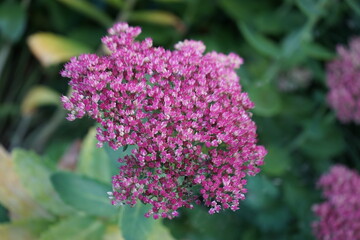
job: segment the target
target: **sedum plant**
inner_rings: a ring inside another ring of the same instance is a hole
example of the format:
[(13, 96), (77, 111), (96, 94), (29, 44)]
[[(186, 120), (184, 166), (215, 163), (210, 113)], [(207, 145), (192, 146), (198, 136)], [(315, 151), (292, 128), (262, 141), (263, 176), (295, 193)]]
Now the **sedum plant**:
[(340, 45), (337, 47), (338, 57), (327, 65), (327, 83), (329, 88), (328, 99), (330, 106), (334, 109), (339, 120), (344, 123), (353, 122), (359, 125), (360, 121), (360, 83), (359, 79), (360, 75), (360, 37), (351, 39), (349, 49), (344, 46)]
[(193, 203), (202, 203), (210, 208), (208, 213), (212, 214), (224, 209), (238, 210), (239, 201), (245, 199), (246, 175), (256, 175), (266, 153), (265, 147), (257, 145), (256, 126), (249, 111), (254, 105), (249, 99), (247, 93), (242, 92), (238, 77), (235, 71), (242, 63), (242, 59), (234, 53), (227, 55), (214, 52), (203, 54), (205, 47), (201, 41), (187, 40), (177, 43), (173, 52), (160, 47), (153, 47), (151, 38), (140, 41), (135, 40), (142, 30), (138, 27), (131, 27), (126, 23), (118, 23), (108, 30), (109, 35), (101, 39), (110, 51), (110, 55), (102, 56), (88, 53), (71, 59), (60, 74), (71, 79), (69, 83), (73, 90), (70, 97), (62, 97), (63, 106), (70, 112), (67, 119), (72, 120), (86, 115), (96, 120), (102, 126), (97, 129), (98, 147), (106, 143), (115, 150), (123, 146), (136, 145), (131, 155), (120, 159), (121, 165), (119, 173), (112, 179), (113, 189), (111, 195), (112, 203), (117, 205), (128, 204), (133, 206), (139, 201), (153, 206), (144, 216), (172, 218), (178, 215), (177, 210), (182, 207), (193, 208)]
[(337, 164), (332, 167), (329, 172), (324, 174), (318, 181), (318, 185), (323, 191), (323, 195), (326, 200), (322, 203), (313, 205), (313, 212), (320, 218), (312, 224), (315, 236), (319, 239), (339, 240), (354, 239), (359, 239), (360, 235), (360, 192), (358, 187), (360, 183), (360, 176), (358, 172), (350, 169), (343, 165)]

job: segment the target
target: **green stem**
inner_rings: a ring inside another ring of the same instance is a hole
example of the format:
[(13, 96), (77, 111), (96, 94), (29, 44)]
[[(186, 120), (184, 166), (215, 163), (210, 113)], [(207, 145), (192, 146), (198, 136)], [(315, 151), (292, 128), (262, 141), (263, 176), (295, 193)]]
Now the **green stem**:
[(269, 67), (263, 76), (262, 81), (261, 79), (261, 84), (265, 84), (263, 85), (270, 83), (272, 79), (276, 76), (281, 68), (279, 62), (280, 61), (277, 61)]
[(0, 55), (0, 78), (1, 78), (3, 70), (5, 66), (8, 56), (9, 56), (12, 45), (11, 43), (7, 42), (6, 41), (2, 47), (1, 46)]
[(136, 0), (127, 0), (124, 5), (122, 10), (118, 16), (117, 15), (116, 22), (121, 21), (123, 22), (128, 20), (133, 9), (136, 3)]
[(64, 109), (60, 106), (59, 106), (56, 111), (55, 113), (47, 124), (41, 128), (39, 132), (35, 138), (32, 142), (31, 147), (32, 148), (37, 152), (41, 152), (44, 148), (46, 144), (64, 119), (66, 115), (66, 113)]
[(22, 117), (20, 123), (17, 127), (17, 128), (11, 140), (10, 146), (10, 150), (11, 150), (16, 147), (18, 147), (20, 146), (25, 135), (29, 127), (32, 117), (28, 115)]

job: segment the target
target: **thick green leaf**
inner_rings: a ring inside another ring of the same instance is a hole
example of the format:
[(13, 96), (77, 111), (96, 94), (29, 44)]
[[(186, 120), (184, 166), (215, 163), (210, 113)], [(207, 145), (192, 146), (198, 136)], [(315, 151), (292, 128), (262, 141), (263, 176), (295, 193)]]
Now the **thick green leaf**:
[(99, 148), (96, 146), (97, 142), (96, 135), (96, 128), (91, 128), (88, 133), (83, 142), (79, 157), (77, 168), (77, 171), (82, 174), (106, 183), (111, 183), (111, 179), (113, 168), (116, 172), (118, 168), (117, 165), (118, 165), (116, 159), (110, 160), (104, 148)]
[(360, 15), (360, 6), (359, 2), (358, 2), (355, 0), (345, 0), (348, 5), (349, 5), (351, 9), (359, 15)]
[(282, 104), (280, 96), (276, 89), (268, 84), (264, 84), (266, 85), (256, 86), (252, 86), (248, 91), (251, 100), (255, 103), (255, 107), (253, 110), (254, 113), (260, 116), (269, 117), (273, 116), (277, 114), (281, 111), (282, 107)]
[(96, 180), (74, 174), (74, 173), (59, 172), (51, 175), (51, 180), (56, 190), (60, 196), (63, 201), (76, 209), (83, 211), (88, 214), (96, 216), (105, 217), (111, 217), (118, 213), (116, 207), (112, 206), (109, 199), (108, 200), (107, 192), (111, 191), (112, 189), (111, 185), (105, 184)]
[(30, 195), (40, 204), (45, 208), (56, 215), (66, 215), (72, 213), (72, 209), (63, 202), (55, 191), (50, 181), (50, 177), (51, 173), (44, 165), (41, 161), (40, 157), (34, 153), (23, 150), (17, 149), (13, 151), (13, 159), (15, 164), (15, 168), (21, 180), (23, 185), (27, 187)]
[(290, 116), (297, 120), (301, 120), (305, 118), (307, 119), (313, 112), (315, 107), (315, 105), (314, 101), (310, 98), (304, 95), (288, 94), (290, 95), (283, 96), (283, 106), (281, 114), (284, 116)]
[(269, 39), (259, 33), (256, 32), (250, 28), (247, 24), (243, 23), (238, 23), (238, 25), (244, 37), (250, 45), (254, 48), (260, 53), (266, 56), (271, 57), (275, 59), (279, 58), (281, 54), (281, 51), (279, 47), (273, 42)]
[(71, 8), (81, 13), (95, 21), (102, 25), (102, 26), (107, 27), (111, 26), (112, 22), (112, 19), (102, 11), (88, 1), (80, 0), (57, 0), (65, 4)]
[[(128, 155), (131, 155), (133, 149), (137, 148), (137, 145), (129, 145), (118, 148), (120, 149), (115, 150), (111, 148), (108, 144), (105, 144), (103, 148), (104, 148), (107, 154), (110, 161), (116, 161), (121, 158), (123, 158)], [(111, 174), (116, 174), (118, 173), (118, 169), (115, 169), (115, 172), (111, 172), (113, 173)], [(114, 169), (112, 170), (114, 171)]]
[(306, 129), (307, 133), (307, 140), (303, 141), (300, 147), (306, 154), (315, 158), (319, 158), (328, 159), (341, 153), (345, 148), (345, 143), (343, 135), (339, 128), (335, 124), (335, 123), (326, 119), (316, 120), (316, 119), (309, 122)]
[(297, 11), (292, 9), (287, 9), (279, 8), (273, 11), (265, 11), (261, 14), (257, 14), (252, 20), (252, 24), (253, 23), (257, 30), (265, 34), (269, 34), (278, 35), (291, 31), (300, 25), (304, 22), (305, 18), (302, 14)]
[(144, 214), (151, 208), (148, 206), (138, 202), (134, 207), (126, 205), (121, 208), (119, 220), (119, 226), (126, 240), (136, 240), (140, 239), (145, 240), (158, 240), (156, 239), (172, 240), (174, 239), (171, 235), (168, 229), (163, 225), (161, 220), (156, 220), (149, 218), (144, 217)]
[(3, 205), (0, 204), (0, 223), (4, 223), (10, 221), (9, 214), (8, 208), (7, 210)]
[(282, 65), (289, 67), (287, 68), (299, 66), (301, 64), (306, 60), (307, 55), (304, 49), (303, 48), (304, 44), (310, 42), (312, 37), (311, 33), (308, 28), (302, 27), (292, 31), (284, 37), (284, 38), (281, 45), (281, 51)]
[[(284, 184), (284, 199), (287, 206), (289, 206), (290, 210), (301, 219), (308, 219), (310, 218), (312, 214), (309, 210), (314, 201), (316, 201), (315, 195), (314, 192), (309, 191), (305, 186), (301, 186), (297, 181), (289, 179)], [(298, 200), (301, 199), (301, 201)]]
[(279, 205), (275, 207), (273, 207), (270, 209), (263, 210), (262, 209), (261, 214), (257, 214), (253, 217), (255, 217), (255, 222), (259, 228), (266, 232), (267, 231), (273, 231), (284, 232), (288, 229), (288, 225), (291, 216), (289, 210), (283, 205)]
[(40, 234), (48, 228), (50, 224), (50, 222), (45, 221), (41, 220), (37, 220), (31, 219), (33, 220), (21, 221), (0, 224), (0, 235), (2, 240), (38, 240), (40, 236)]
[(272, 206), (276, 201), (275, 201), (277, 198), (279, 194), (279, 190), (277, 186), (275, 186), (273, 182), (269, 180), (270, 179), (263, 175), (256, 175), (258, 176), (253, 176), (248, 178), (248, 183), (246, 186), (248, 190), (248, 192), (245, 200), (244, 203), (249, 206), (257, 210), (268, 208)]
[(333, 59), (336, 55), (332, 52), (321, 45), (320, 45), (316, 43), (308, 43), (303, 46), (303, 49), (307, 55), (316, 59), (323, 60), (329, 60)]
[[(238, 220), (236, 214), (230, 210), (225, 210), (220, 212), (216, 214), (210, 215), (208, 212), (209, 209), (202, 206), (196, 206), (192, 209), (186, 209), (186, 214), (191, 227), (195, 229), (197, 234), (194, 239), (205, 240), (214, 240), (221, 239), (223, 240), (238, 239), (239, 235), (243, 230), (242, 226), (240, 225)], [(184, 236), (178, 239), (186, 239)], [(239, 207), (242, 208), (242, 202)]]
[(236, 21), (251, 20), (254, 18), (254, 13), (259, 14), (257, 13), (265, 12), (269, 7), (269, 1), (265, 0), (250, 1), (246, 0), (220, 0), (219, 3), (220, 7), (225, 11), (225, 13)]
[(14, 42), (18, 41), (22, 35), (25, 29), (26, 21), (26, 14), (25, 9), (21, 6), (20, 2), (8, 1), (4, 1), (0, 6), (0, 36), (5, 38), (5, 39), (9, 41)]
[(68, 218), (67, 218), (52, 226), (45, 232), (41, 236), (39, 240), (97, 240), (101, 239), (104, 233), (105, 227), (99, 220), (94, 219), (87, 216), (73, 216)]
[(300, 10), (309, 17), (311, 18), (316, 17), (322, 13), (320, 8), (319, 10), (319, 8), (316, 3), (318, 1), (310, 0), (296, 0), (296, 3)]
[(273, 176), (280, 176), (284, 174), (289, 168), (291, 163), (291, 159), (290, 156), (285, 149), (274, 146), (269, 146), (268, 148), (267, 146), (268, 153), (265, 158), (265, 163), (263, 167), (262, 165), (262, 170), (267, 174)]

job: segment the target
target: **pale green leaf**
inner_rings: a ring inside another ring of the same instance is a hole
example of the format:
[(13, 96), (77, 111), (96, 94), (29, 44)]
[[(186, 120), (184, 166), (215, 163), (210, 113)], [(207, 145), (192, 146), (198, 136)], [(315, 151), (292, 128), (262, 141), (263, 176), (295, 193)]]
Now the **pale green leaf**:
[(49, 227), (50, 224), (51, 223), (43, 220), (35, 220), (31, 219), (33, 220), (21, 221), (12, 222), (10, 223), (0, 224), (0, 232), (1, 240), (38, 240), (41, 233)]
[(51, 33), (41, 32), (43, 33), (36, 33), (29, 36), (27, 40), (27, 43), (30, 49), (43, 66), (48, 66), (64, 62), (70, 59), (71, 57), (79, 55), (83, 53), (87, 53), (92, 52), (90, 48), (81, 43), (75, 41), (66, 37), (58, 35)]
[(69, 214), (73, 212), (72, 209), (63, 202), (55, 191), (50, 181), (50, 177), (51, 173), (49, 169), (47, 169), (41, 161), (42, 160), (39, 156), (32, 152), (17, 149), (12, 152), (16, 171), (20, 178), (23, 185), (27, 187), (29, 193), (38, 203), (51, 212), (56, 215), (60, 215), (61, 216)]
[(101, 239), (104, 233), (105, 227), (100, 221), (87, 216), (74, 216), (67, 218), (52, 226), (45, 232), (41, 236), (39, 240), (97, 240)]
[(20, 177), (15, 170), (15, 163), (11, 157), (0, 144), (0, 180), (1, 184), (0, 191), (0, 200), (1, 204), (9, 210), (10, 214), (11, 220), (16, 220), (29, 219), (40, 218), (51, 219), (54, 217), (34, 200), (29, 194), (28, 190), (22, 183)]
[(77, 168), (77, 171), (82, 174), (87, 176), (107, 183), (111, 183), (111, 177), (114, 170), (117, 171), (117, 159), (109, 159), (108, 155), (104, 148), (99, 148), (96, 146), (97, 142), (96, 135), (96, 128), (91, 128), (85, 138), (83, 142), (79, 157)]
[(44, 86), (35, 86), (30, 89), (24, 98), (21, 105), (21, 111), (23, 115), (32, 115), (38, 107), (46, 105), (59, 105), (60, 101), (60, 94), (48, 87)]

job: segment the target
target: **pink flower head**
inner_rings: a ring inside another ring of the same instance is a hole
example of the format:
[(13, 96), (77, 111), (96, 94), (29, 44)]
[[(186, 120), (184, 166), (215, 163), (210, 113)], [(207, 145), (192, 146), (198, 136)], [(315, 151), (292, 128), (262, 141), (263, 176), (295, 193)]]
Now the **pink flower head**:
[(178, 215), (177, 210), (181, 207), (193, 208), (193, 203), (203, 203), (210, 208), (209, 213), (218, 212), (222, 209), (238, 210), (239, 202), (245, 198), (246, 175), (256, 175), (267, 151), (263, 147), (257, 145), (256, 125), (252, 120), (249, 111), (253, 106), (246, 93), (242, 92), (238, 77), (234, 69), (239, 67), (243, 60), (235, 54), (224, 55), (214, 52), (203, 54), (205, 47), (202, 42), (189, 40), (176, 44), (174, 52), (160, 47), (152, 47), (152, 40), (137, 41), (133, 40), (142, 30), (138, 27), (131, 27), (124, 23), (118, 23), (109, 30), (109, 35), (101, 39), (111, 52), (109, 56), (99, 56), (92, 54), (87, 54), (71, 59), (62, 72), (62, 76), (69, 78), (73, 91), (71, 96), (62, 98), (63, 105), (69, 112), (68, 119), (73, 120), (87, 115), (101, 124), (97, 136), (100, 146), (106, 142), (114, 149), (128, 145), (138, 145), (131, 155), (119, 160), (122, 164), (119, 174), (113, 177), (113, 204), (124, 204), (135, 205), (138, 200), (146, 204), (151, 204), (152, 208), (145, 216), (173, 218)]
[(343, 46), (337, 46), (338, 58), (327, 65), (327, 83), (330, 89), (327, 97), (330, 105), (335, 111), (339, 120), (345, 123), (353, 121), (358, 124), (360, 123), (360, 38), (355, 38), (350, 41), (349, 49), (347, 49)]
[(319, 220), (313, 223), (313, 229), (316, 236), (319, 240), (345, 240), (360, 239), (360, 175), (355, 171), (349, 169), (341, 165), (336, 165), (331, 168), (330, 172), (322, 176), (317, 185), (323, 189), (323, 196), (327, 199), (323, 203), (314, 205), (313, 210), (319, 218)]

